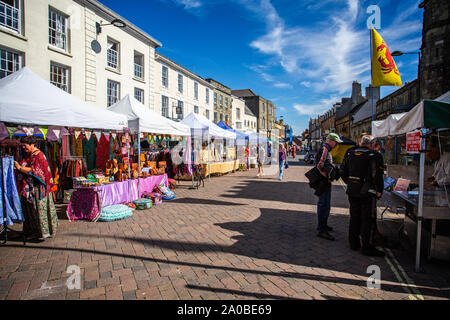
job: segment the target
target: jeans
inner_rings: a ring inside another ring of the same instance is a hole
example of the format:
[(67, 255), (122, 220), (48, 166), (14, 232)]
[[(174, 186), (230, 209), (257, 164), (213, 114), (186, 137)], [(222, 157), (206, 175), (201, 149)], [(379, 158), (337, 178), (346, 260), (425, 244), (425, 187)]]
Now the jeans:
[(323, 232), (327, 231), (327, 221), (330, 213), (331, 205), (331, 184), (329, 184), (329, 185), (325, 190), (319, 197), (318, 204), (317, 204), (318, 226), (318, 232)]
[(247, 169), (250, 170), (250, 157), (247, 157)]
[(279, 164), (279, 172), (280, 170), (279, 177), (280, 181), (283, 177), (283, 176), (285, 161), (284, 159), (280, 161)]

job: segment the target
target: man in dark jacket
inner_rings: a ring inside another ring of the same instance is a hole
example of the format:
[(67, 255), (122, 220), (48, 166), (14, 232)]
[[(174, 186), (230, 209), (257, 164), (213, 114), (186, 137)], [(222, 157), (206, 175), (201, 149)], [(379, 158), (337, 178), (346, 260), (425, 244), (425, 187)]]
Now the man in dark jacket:
[(376, 229), (376, 200), (381, 198), (384, 186), (383, 179), (384, 165), (382, 155), (375, 150), (376, 140), (373, 136), (366, 135), (361, 138), (360, 146), (349, 149), (344, 158), (340, 173), (342, 178), (347, 185), (347, 193), (350, 204), (350, 215), (349, 236), (350, 248), (353, 250), (360, 250), (362, 241), (362, 253), (369, 256), (384, 256), (384, 252), (377, 250), (373, 242)]
[(330, 133), (327, 137), (325, 142), (320, 149), (315, 158), (315, 164), (320, 173), (326, 178), (327, 182), (325, 187), (320, 192), (317, 206), (318, 224), (318, 237), (320, 237), (329, 240), (334, 240), (334, 237), (328, 232), (334, 230), (326, 224), (330, 213), (331, 205), (331, 181), (338, 179), (336, 167), (334, 165), (330, 151), (337, 146), (337, 144), (343, 142), (338, 135), (334, 133)]

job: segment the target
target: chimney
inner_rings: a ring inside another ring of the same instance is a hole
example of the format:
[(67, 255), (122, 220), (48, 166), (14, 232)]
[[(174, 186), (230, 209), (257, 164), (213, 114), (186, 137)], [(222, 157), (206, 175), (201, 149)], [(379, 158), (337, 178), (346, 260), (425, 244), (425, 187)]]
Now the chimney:
[(356, 81), (355, 80), (352, 84), (352, 98), (351, 96), (352, 101), (352, 105), (357, 105), (360, 101), (361, 96), (362, 98), (361, 88), (361, 84)]
[(378, 101), (380, 98), (380, 87), (374, 87), (370, 86), (365, 88), (366, 94), (366, 98), (370, 101), (372, 98), (375, 102)]

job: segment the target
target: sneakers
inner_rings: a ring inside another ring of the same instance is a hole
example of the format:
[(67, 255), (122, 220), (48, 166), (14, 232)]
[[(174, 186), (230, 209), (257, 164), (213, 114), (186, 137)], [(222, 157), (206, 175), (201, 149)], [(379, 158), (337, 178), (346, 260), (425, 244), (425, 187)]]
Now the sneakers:
[(363, 248), (362, 250), (362, 254), (367, 256), (380, 257), (384, 257), (385, 255), (385, 253), (384, 252), (379, 250), (374, 247), (370, 247), (372, 248)]
[(323, 238), (327, 240), (334, 241), (335, 239), (332, 235), (327, 232), (329, 231), (324, 231), (326, 232), (319, 232), (317, 235), (318, 237)]

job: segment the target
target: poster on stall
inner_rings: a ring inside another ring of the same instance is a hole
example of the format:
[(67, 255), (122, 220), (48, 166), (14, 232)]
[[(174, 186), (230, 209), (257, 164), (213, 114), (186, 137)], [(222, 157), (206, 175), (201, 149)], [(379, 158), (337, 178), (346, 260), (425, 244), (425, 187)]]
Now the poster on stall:
[(410, 180), (407, 179), (399, 178), (394, 188), (394, 191), (408, 191), (409, 183), (410, 185)]
[(422, 131), (418, 130), (408, 133), (407, 134), (407, 153), (413, 154), (417, 154), (420, 153), (421, 143), (421, 132)]

